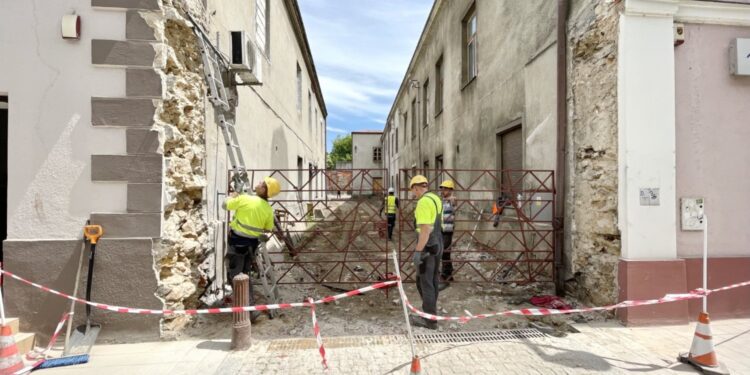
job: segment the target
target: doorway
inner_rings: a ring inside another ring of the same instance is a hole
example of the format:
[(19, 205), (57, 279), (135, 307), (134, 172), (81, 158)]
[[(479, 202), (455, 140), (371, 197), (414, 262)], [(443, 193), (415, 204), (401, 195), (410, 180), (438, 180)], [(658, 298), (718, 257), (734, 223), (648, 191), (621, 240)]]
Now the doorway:
[[(500, 133), (496, 135), (497, 157), (497, 169), (503, 170), (500, 189), (507, 193), (520, 189), (520, 171), (523, 167), (523, 145), (522, 126), (518, 125), (506, 131)], [(507, 170), (515, 170), (512, 172)]]

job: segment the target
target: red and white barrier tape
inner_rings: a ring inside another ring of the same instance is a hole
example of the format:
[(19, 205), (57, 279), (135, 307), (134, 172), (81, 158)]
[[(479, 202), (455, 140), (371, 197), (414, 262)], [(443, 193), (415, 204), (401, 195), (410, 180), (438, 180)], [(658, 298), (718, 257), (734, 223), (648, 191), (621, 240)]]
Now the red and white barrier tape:
[(318, 346), (319, 352), (322, 358), (322, 364), (325, 371), (329, 370), (326, 355), (326, 353), (320, 331), (320, 328), (316, 317), (315, 308), (315, 302), (310, 297), (309, 300), (311, 311), (313, 330)]
[(682, 294), (668, 294), (661, 298), (645, 300), (635, 300), (625, 301), (615, 304), (606, 306), (564, 310), (537, 308), (511, 310), (482, 314), (471, 314), (467, 311), (468, 315), (460, 316), (443, 316), (430, 314), (422, 311), (411, 304), (403, 292), (401, 297), (411, 311), (424, 318), (437, 321), (443, 320), (452, 321), (456, 321), (463, 323), (473, 319), (477, 319), (488, 318), (498, 316), (511, 316), (515, 315), (530, 316), (541, 316), (563, 314), (579, 313), (611, 310), (619, 308), (624, 308), (665, 303), (700, 298), (713, 293), (750, 285), (750, 281), (747, 281), (709, 290), (698, 289)]
[[(284, 309), (309, 306), (309, 302), (286, 303), (262, 305), (219, 308), (173, 310), (163, 309), (165, 310), (136, 308), (125, 307), (94, 302), (85, 300), (30, 281), (24, 278), (5, 270), (0, 269), (0, 273), (8, 276), (18, 281), (42, 290), (82, 304), (86, 304), (101, 309), (121, 313), (139, 314), (162, 315), (188, 315), (209, 314), (230, 313)], [(374, 290), (388, 287), (397, 283), (397, 279), (374, 284), (369, 286), (332, 296), (328, 296), (312, 302), (314, 304), (318, 304), (325, 303), (365, 293)]]
[(26, 354), (26, 359), (31, 360), (43, 359), (46, 357), (46, 353), (49, 352), (56, 342), (63, 328), (66, 321), (71, 314), (69, 312), (65, 312), (62, 316), (61, 320), (58, 323), (50, 339), (49, 343), (47, 347), (41, 351), (35, 350)]
[(53, 347), (57, 340), (68, 317), (73, 314), (65, 312), (60, 320), (57, 325), (50, 339), (48, 346), (42, 351), (34, 350), (26, 354), (26, 359), (30, 361), (35, 361), (34, 363), (23, 368), (15, 372), (14, 375), (18, 375), (27, 374), (40, 365), (47, 359), (46, 354)]

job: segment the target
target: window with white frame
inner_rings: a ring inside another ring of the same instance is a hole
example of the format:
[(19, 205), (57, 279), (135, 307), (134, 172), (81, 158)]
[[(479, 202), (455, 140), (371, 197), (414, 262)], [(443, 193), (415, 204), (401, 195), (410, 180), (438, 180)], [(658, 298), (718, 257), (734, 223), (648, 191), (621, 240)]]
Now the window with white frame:
[(462, 23), (463, 27), (463, 72), (462, 76), (464, 85), (477, 76), (477, 21), (476, 6), (474, 3), (469, 9), (464, 18)]
[(270, 0), (256, 0), (255, 24), (256, 38), (258, 46), (268, 58), (270, 55)]
[(297, 63), (296, 68), (296, 108), (298, 113), (301, 113), (302, 109), (302, 72), (299, 63)]
[(373, 150), (373, 160), (374, 162), (378, 162), (382, 161), (382, 148), (380, 147), (374, 147)]

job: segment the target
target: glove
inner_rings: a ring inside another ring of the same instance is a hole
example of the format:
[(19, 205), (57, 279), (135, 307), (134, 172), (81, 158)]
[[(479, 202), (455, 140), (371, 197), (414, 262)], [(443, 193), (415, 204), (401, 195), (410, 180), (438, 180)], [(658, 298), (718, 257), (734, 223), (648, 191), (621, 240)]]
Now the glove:
[(415, 250), (413, 254), (413, 259), (412, 259), (415, 269), (418, 269), (422, 262), (422, 253), (421, 251), (417, 251)]
[(269, 236), (265, 234), (261, 234), (258, 238), (260, 242), (261, 242), (265, 243), (269, 241), (270, 237)]

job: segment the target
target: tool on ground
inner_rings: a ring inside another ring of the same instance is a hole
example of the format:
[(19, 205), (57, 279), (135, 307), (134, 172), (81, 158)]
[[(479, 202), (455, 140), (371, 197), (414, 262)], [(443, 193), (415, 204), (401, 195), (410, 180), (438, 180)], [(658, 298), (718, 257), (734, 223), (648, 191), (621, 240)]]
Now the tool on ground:
[[(226, 118), (227, 113), (234, 117), (233, 105), (229, 100), (221, 69), (229, 70), (229, 62), (211, 42), (208, 35), (199, 24), (191, 16), (187, 15), (197, 39), (202, 59), (204, 78), (208, 87), (208, 99), (214, 107), (218, 121), (218, 125), (222, 133), (226, 145), (228, 158), (232, 168), (232, 183), (230, 187), (234, 192), (243, 193), (251, 185), (234, 123)], [(267, 303), (274, 304), (278, 302), (277, 280), (267, 251), (264, 245), (260, 245), (256, 260), (259, 276), (264, 289), (264, 294), (268, 299)], [(269, 312), (269, 316), (273, 317), (276, 312)], [(224, 272), (224, 269), (218, 269), (214, 272)], [(231, 284), (231, 279), (225, 281)]]
[(4, 310), (3, 297), (0, 291), (0, 322), (1, 326), (0, 331), (0, 375), (13, 374), (24, 367), (24, 363), (19, 354), (17, 345), (14, 338), (10, 325), (6, 325), (6, 319)]
[[(712, 341), (712, 335), (709, 324), (710, 322), (707, 310), (707, 294), (702, 297), (703, 310), (699, 315), (694, 336), (689, 353), (680, 353), (678, 356), (678, 361), (692, 365), (707, 374), (729, 374), (728, 370), (723, 364), (719, 362)], [(704, 213), (702, 220), (704, 225), (703, 248), (703, 291), (708, 291), (707, 278), (708, 238), (708, 222), (707, 217)]]
[[(67, 318), (67, 325), (64, 346), (63, 356), (67, 356), (69, 354), (70, 346), (70, 336), (71, 338), (73, 320), (75, 309), (75, 301), (71, 301), (70, 307), (69, 314)], [(77, 296), (81, 270), (83, 262), (83, 259), (87, 241), (84, 233), (82, 240), (82, 245), (80, 251), (77, 270), (74, 283), (73, 296)]]
[[(49, 361), (44, 368), (58, 367), (86, 363), (88, 360), (88, 354), (70, 357), (72, 356), (67, 356), (63, 352), (63, 356), (58, 358), (48, 358), (47, 354), (55, 344), (61, 332), (71, 313), (65, 312), (62, 316), (55, 329), (46, 348), (42, 350), (35, 350), (32, 352), (26, 354), (26, 359), (34, 362), (15, 374), (25, 374), (41, 367), (45, 362)], [(81, 357), (83, 356), (86, 358), (72, 358), (75, 357)]]
[[(68, 354), (78, 355), (83, 354), (88, 354), (95, 343), (101, 329), (101, 324), (91, 324), (91, 305), (86, 304), (86, 323), (78, 326), (70, 339), (70, 347)], [(103, 228), (99, 225), (86, 225), (84, 228), (84, 235), (90, 246), (88, 268), (87, 273), (86, 300), (91, 302), (91, 293), (92, 289), (96, 247), (98, 240), (104, 233)]]

